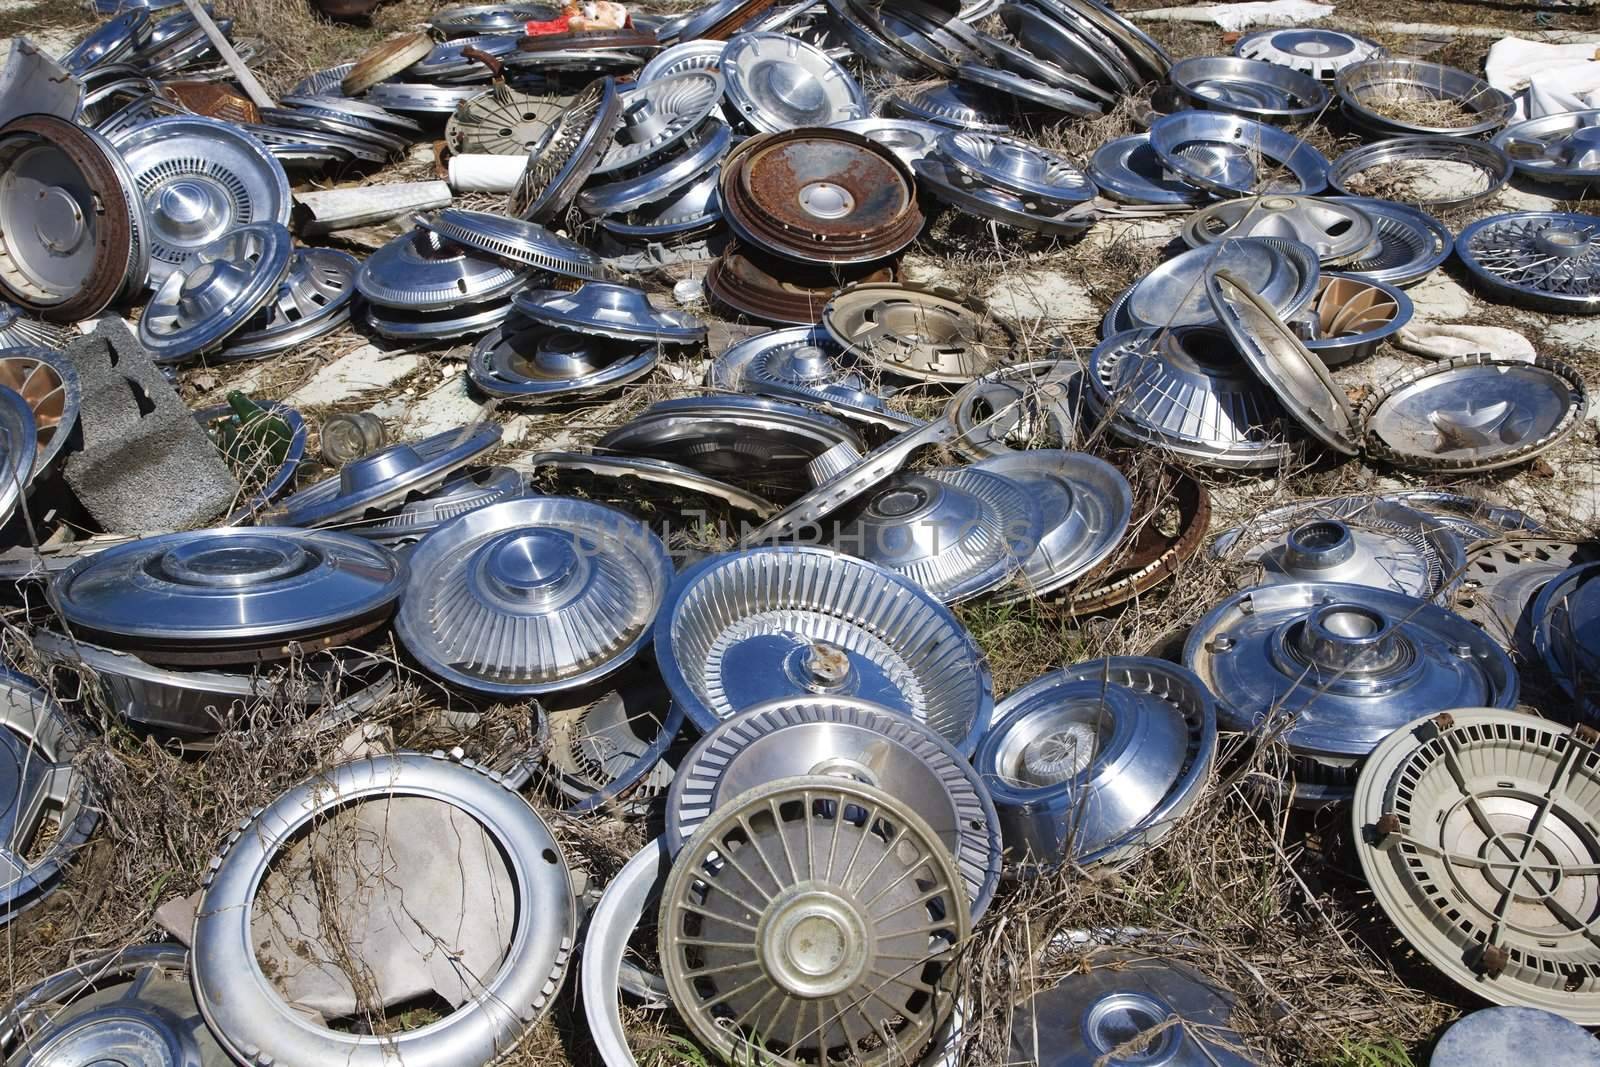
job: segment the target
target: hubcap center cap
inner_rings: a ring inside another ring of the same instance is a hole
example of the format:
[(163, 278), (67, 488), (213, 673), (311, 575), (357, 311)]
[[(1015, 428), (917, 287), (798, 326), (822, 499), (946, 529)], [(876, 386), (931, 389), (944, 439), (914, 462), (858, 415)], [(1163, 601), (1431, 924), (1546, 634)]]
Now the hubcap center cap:
[(763, 922), (760, 943), (762, 963), (777, 984), (791, 995), (812, 998), (835, 996), (845, 992), (861, 980), (869, 963), (867, 923), (853, 902), (831, 888), (802, 883), (778, 895)]
[(81, 206), (65, 188), (51, 187), (38, 194), (40, 202), (34, 213), (33, 224), (38, 239), (50, 252), (60, 255), (70, 254), (83, 243), (87, 230)]
[(827, 219), (837, 219), (849, 215), (855, 208), (856, 200), (847, 189), (837, 183), (826, 181), (816, 181), (803, 186), (798, 193), (799, 202), (804, 211), (815, 217)]

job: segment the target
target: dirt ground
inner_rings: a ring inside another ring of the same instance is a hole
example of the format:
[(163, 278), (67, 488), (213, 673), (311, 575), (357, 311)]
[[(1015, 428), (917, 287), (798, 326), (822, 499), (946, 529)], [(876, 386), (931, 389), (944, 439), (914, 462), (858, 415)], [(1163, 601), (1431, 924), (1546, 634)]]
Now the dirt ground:
[[(1189, 962), (1237, 994), (1236, 1028), (1262, 1062), (1387, 1067), (1421, 1064), (1443, 1024), (1479, 1004), (1414, 956), (1368, 896), (1349, 846), (1346, 814), (1313, 819), (1265, 801), (1255, 783), (1283, 768), (1282, 746), (1227, 738), (1216, 784), (1188, 821), (1149, 854), (1114, 869), (1072, 870), (1004, 890), (967, 949), (968, 1064), (1005, 1063), (1011, 1005), (1086, 963), (1068, 935), (1081, 929), (1135, 929), (1144, 951)], [(294, 783), (337, 760), (345, 739), (337, 732), (307, 737), (266, 716), (201, 754), (176, 750), (102, 715), (79, 758), (96, 780), (102, 805), (101, 826), (54, 896), (0, 931), (0, 1000), (71, 963), (160, 936), (155, 910), (198, 889), (214, 853), (240, 821)], [(1082, 239), (1057, 245), (945, 217), (935, 223), (906, 260), (906, 276), (940, 281), (980, 296), (1019, 322), (1029, 359), (1059, 351), (1085, 358), (1110, 299), (1173, 250), (1180, 221), (1100, 223)], [(1600, 523), (1600, 433), (1592, 417), (1566, 444), (1536, 464), (1489, 476), (1447, 480), (1319, 457), (1262, 477), (1197, 472), (1213, 491), (1213, 533), (1295, 498), (1430, 485), (1525, 509), (1561, 535), (1591, 537)], [(1161, 590), (1110, 616), (1076, 620), (1053, 604), (965, 605), (957, 611), (986, 651), (1001, 695), (1047, 670), (1097, 656), (1161, 653), (1240, 579), (1202, 554)], [(434, 6), (409, 0), (382, 6), (368, 25), (330, 25), (312, 16), (301, 0), (216, 0), (217, 11), (274, 49), (259, 71), (274, 92), (418, 23)], [(1372, 33), (1399, 54), (1417, 54), (1479, 72), (1492, 37), (1418, 38), (1373, 29), (1377, 20), (1497, 27), (1511, 33), (1600, 31), (1596, 12), (1500, 3), (1345, 0), (1325, 25)], [(369, 718), (380, 743), (422, 750), (457, 748), (489, 767), (505, 768), (539, 745), (528, 705), (501, 706), (474, 715), (447, 714), (433, 690), (416, 678)], [(1582, 323), (1483, 301), (1454, 260), (1415, 291), (1418, 319), (1504, 325), (1523, 331), (1541, 351), (1578, 368), (1591, 389), (1600, 386), (1600, 334)], [(514, 463), (545, 447), (580, 448), (652, 400), (698, 392), (699, 356), (669, 361), (622, 399), (573, 412), (489, 410), (508, 430), (497, 460)], [(416, 432), (415, 409), (459, 388), (466, 346), (390, 353), (406, 369), (379, 388), (303, 409), (312, 428), (335, 411), (379, 410), (396, 438)], [(281, 399), (370, 340), (351, 327), (266, 363), (186, 369), (179, 378), (183, 396), (197, 406), (238, 385), (258, 399)], [(569, 860), (602, 884), (654, 830), (618, 811), (571, 817), (535, 787), (529, 794), (560, 837)], [(599, 1067), (576, 989), (575, 964), (550, 1016), (501, 1062), (519, 1067)], [(0, 33), (68, 44), (96, 21), (76, 4), (0, 0)], [(671, 1014), (629, 1008), (626, 1017), (639, 1061), (649, 1067), (704, 1063)], [(1133, 128), (1136, 101), (1095, 122), (1074, 120), (1030, 134), (1083, 162), (1096, 145)], [(1335, 375), (1354, 397), (1425, 361), (1388, 347)], [(1222, 30), (1203, 22), (1146, 25), (1177, 56), (1227, 52)], [(1448, 223), (1455, 229), (1494, 212), (1550, 203), (1549, 191), (1520, 186)], [(432, 147), (424, 143), (406, 162), (342, 182), (379, 183), (433, 177)], [(328, 241), (362, 255), (399, 231), (380, 227)], [(3, 638), (16, 662), (32, 664), (20, 613), (12, 612)], [(1524, 683), (1525, 710), (1537, 712), (1547, 696), (1530, 680)], [(1310, 135), (1330, 155), (1351, 146), (1322, 131)], [(373, 1026), (415, 1025), (417, 1019), (388, 1019)]]

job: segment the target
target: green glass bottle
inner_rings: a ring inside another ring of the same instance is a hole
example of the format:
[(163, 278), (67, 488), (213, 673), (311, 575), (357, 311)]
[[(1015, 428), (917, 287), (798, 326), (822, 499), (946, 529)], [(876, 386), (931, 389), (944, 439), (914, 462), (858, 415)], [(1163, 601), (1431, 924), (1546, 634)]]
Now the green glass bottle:
[(276, 467), (284, 462), (292, 442), (292, 432), (287, 422), (267, 408), (257, 404), (240, 391), (229, 391), (226, 397), (227, 403), (234, 413), (234, 418), (224, 432), (224, 451), (235, 463)]

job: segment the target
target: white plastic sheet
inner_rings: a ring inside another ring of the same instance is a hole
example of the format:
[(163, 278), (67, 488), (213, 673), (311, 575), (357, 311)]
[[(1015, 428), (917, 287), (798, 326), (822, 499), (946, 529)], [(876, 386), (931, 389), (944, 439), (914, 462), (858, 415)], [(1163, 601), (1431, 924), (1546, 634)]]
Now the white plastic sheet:
[(1578, 44), (1545, 43), (1510, 37), (1501, 39), (1491, 46), (1486, 63), (1486, 79), (1491, 85), (1512, 95), (1517, 103), (1517, 118), (1535, 118), (1550, 114), (1600, 107), (1600, 47), (1592, 43)]

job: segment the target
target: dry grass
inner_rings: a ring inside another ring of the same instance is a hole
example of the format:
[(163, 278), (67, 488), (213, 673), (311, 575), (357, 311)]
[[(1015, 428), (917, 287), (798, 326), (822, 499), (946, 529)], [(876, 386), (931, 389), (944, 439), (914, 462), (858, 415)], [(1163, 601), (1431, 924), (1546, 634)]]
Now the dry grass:
[[(1009, 1012), (1018, 998), (1097, 961), (1067, 935), (1085, 929), (1133, 930), (1137, 948), (1188, 962), (1238, 993), (1238, 1030), (1266, 1063), (1358, 1063), (1364, 1049), (1420, 1050), (1441, 1023), (1472, 1003), (1412, 957), (1373, 906), (1352, 866), (1343, 817), (1320, 821), (1283, 809), (1261, 785), (1282, 780), (1287, 761), (1281, 742), (1226, 744), (1216, 785), (1194, 812), (1151, 853), (1114, 869), (1068, 870), (1003, 891), (968, 947), (969, 1064), (1006, 1063)], [(91, 704), (78, 709), (90, 728), (79, 762), (98, 784), (102, 825), (56, 895), (7, 929), (1, 997), (97, 952), (157, 937), (156, 908), (199, 890), (211, 855), (244, 818), (292, 785), (343, 758), (341, 730), (306, 735), (284, 714), (263, 707), (201, 753), (183, 751), (124, 725), (107, 708)], [(1241, 577), (1203, 554), (1161, 588), (1106, 616), (1076, 621), (1057, 604), (963, 605), (957, 612), (988, 653), (998, 692), (1005, 693), (1048, 669), (1103, 655), (1170, 654), (1174, 640)], [(982, 295), (999, 279), (1043, 272), (1071, 279), (1101, 307), (1170, 253), (1170, 232), (1130, 225), (1065, 245), (998, 231), (946, 213), (917, 251), (921, 267), (965, 292)], [(456, 748), (489, 767), (504, 768), (539, 748), (528, 704), (471, 710), (441, 702), (441, 693), (387, 649), (406, 682), (363, 720), (382, 742), (410, 749)], [(382, 6), (367, 26), (333, 25), (313, 15), (302, 0), (218, 0), (242, 32), (278, 45), (262, 74), (274, 92), (418, 23), (432, 7), (413, 0)], [(697, 392), (701, 367), (682, 357), (621, 397), (558, 411), (497, 409), (492, 418), (525, 418), (525, 442), (493, 457), (510, 461), (555, 439), (562, 448), (581, 447), (657, 400)], [(1198, 471), (1213, 491), (1213, 528), (1220, 530), (1295, 498), (1378, 489), (1394, 476), (1353, 463), (1298, 462), (1259, 478)], [(536, 785), (528, 793), (563, 844), (568, 861), (602, 884), (655, 829), (655, 822), (608, 811), (582, 817), (563, 815), (553, 793)], [(1549, 479), (1517, 473), (1463, 480), (1449, 487), (1471, 493), (1499, 493), (1566, 526), (1574, 493), (1595, 493), (1597, 444), (1590, 428), (1552, 456)], [(264, 364), (187, 370), (179, 386), (191, 404), (247, 378), (252, 396), (280, 397), (367, 340), (351, 327)], [(503, 1062), (514, 1067), (598, 1067), (574, 981), (567, 981), (552, 1013)], [(1149, 101), (1139, 97), (1094, 122), (1065, 122), (1032, 131), (1039, 142), (1081, 162), (1104, 140), (1131, 131)], [(628, 1009), (624, 1017), (642, 1065), (699, 1063), (672, 1014)], [(463, 347), (427, 352), (418, 371), (388, 391), (308, 413), (312, 426), (330, 412), (418, 398), (460, 371)], [(1345, 6), (1353, 17), (1497, 22), (1527, 13), (1491, 5), (1366, 1)], [(1095, 341), (1094, 322), (1026, 322), (1019, 344), (1027, 358), (1085, 356)], [(1151, 31), (1178, 55), (1224, 52), (1221, 31), (1201, 24), (1161, 24)], [(342, 181), (397, 181), (430, 176), (431, 160), (416, 158), (375, 173), (340, 175)], [(79, 9), (50, 3), (26, 10), (26, 17), (52, 25), (88, 25)], [(39, 672), (15, 613), (2, 636), (20, 667)], [(1452, 43), (1445, 61), (1478, 70), (1487, 41)], [(613, 488), (612, 495), (655, 521), (671, 508)], [(1498, 308), (1482, 318), (1534, 331), (1541, 320)], [(1304, 135), (1330, 156), (1347, 146), (1318, 126)], [(1600, 353), (1565, 350), (1592, 381), (1600, 368)], [(679, 532), (676, 549), (720, 547), (698, 530)], [(1370, 367), (1341, 370), (1341, 385), (1368, 386)], [(339, 242), (360, 253), (386, 237), (379, 231)], [(1105, 436), (1086, 426), (1084, 444), (1103, 450)], [(1386, 349), (1379, 357), (1409, 367), (1419, 361)], [(1581, 16), (1561, 14), (1557, 23), (1579, 29)], [(375, 1028), (419, 1021), (375, 1019)], [(1151, 449), (1137, 463), (1162, 459)]]

